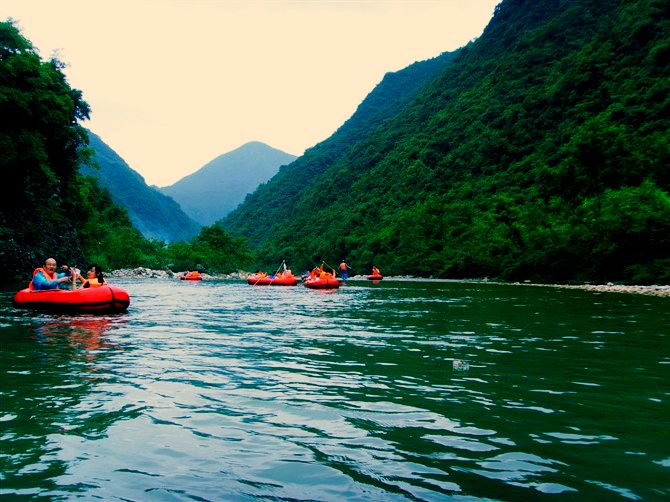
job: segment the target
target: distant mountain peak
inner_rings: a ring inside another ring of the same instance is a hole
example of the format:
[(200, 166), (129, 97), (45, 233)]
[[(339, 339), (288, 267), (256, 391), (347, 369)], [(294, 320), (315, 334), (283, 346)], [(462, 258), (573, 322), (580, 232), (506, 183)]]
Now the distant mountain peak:
[(277, 173), (280, 166), (291, 163), (296, 157), (259, 141), (250, 141), (231, 151), (222, 154), (213, 159), (196, 171), (171, 185), (160, 189), (162, 193), (171, 197), (180, 204), (183, 210), (193, 219), (204, 225), (209, 225), (223, 218), (243, 201), (247, 194), (251, 193), (261, 184), (267, 181)]

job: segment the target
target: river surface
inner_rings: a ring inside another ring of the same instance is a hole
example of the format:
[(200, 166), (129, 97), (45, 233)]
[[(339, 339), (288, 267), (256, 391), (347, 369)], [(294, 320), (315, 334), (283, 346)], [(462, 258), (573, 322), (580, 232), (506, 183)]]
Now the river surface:
[(53, 315), (13, 309), (9, 289), (0, 291), (0, 495), (1, 499), (196, 500), (560, 500), (670, 500), (670, 299), (550, 288), (449, 282), (352, 282), (336, 291), (315, 291), (301, 287), (252, 287), (240, 282), (119, 279), (112, 282), (131, 293), (131, 306), (125, 315)]

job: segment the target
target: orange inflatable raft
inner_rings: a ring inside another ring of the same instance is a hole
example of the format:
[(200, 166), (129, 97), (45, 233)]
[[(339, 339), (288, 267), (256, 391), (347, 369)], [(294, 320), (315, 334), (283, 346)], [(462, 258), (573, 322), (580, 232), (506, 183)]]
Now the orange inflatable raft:
[(367, 276), (367, 279), (373, 281), (378, 281), (383, 279), (383, 276), (379, 274), (375, 274)]
[(130, 298), (127, 292), (120, 288), (113, 286), (105, 285), (100, 287), (88, 288), (82, 288), (74, 290), (59, 289), (51, 290), (33, 290), (26, 288), (17, 292), (13, 299), (13, 305), (18, 308), (48, 310), (62, 312), (85, 313), (113, 313), (125, 311), (129, 306)]
[(258, 274), (254, 274), (249, 277), (247, 281), (249, 285), (259, 286), (266, 285), (289, 286), (296, 285), (298, 281), (296, 277), (292, 275), (288, 275), (272, 277), (266, 275)]
[(337, 278), (331, 277), (318, 277), (311, 279), (307, 279), (302, 283), (307, 287), (313, 289), (336, 289), (340, 287), (340, 282)]
[(180, 276), (180, 279), (183, 280), (199, 281), (203, 279), (199, 272), (195, 271), (193, 272), (188, 272), (183, 275)]

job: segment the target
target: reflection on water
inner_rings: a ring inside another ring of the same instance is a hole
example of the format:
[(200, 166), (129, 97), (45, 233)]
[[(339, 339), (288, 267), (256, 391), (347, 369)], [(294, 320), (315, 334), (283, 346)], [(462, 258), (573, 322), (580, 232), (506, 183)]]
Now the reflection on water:
[(660, 499), (669, 497), (670, 444), (666, 431), (670, 408), (668, 333), (670, 306), (668, 299), (493, 285), (384, 281), (378, 285), (352, 281), (336, 291), (314, 291), (303, 288), (250, 287), (238, 282), (118, 281), (133, 296), (127, 314), (101, 317), (53, 316), (12, 309), (9, 291), (0, 307), (2, 342), (0, 493), (61, 497), (81, 491), (87, 498), (176, 499), (435, 500), (450, 496), (503, 499), (536, 499), (560, 494), (585, 499)]

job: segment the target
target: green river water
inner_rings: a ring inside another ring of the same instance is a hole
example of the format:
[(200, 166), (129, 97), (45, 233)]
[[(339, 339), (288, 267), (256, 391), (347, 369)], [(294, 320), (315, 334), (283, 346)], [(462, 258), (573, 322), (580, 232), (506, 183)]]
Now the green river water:
[(670, 298), (483, 283), (385, 281), (375, 284), (351, 281), (337, 291), (314, 291), (301, 287), (252, 287), (240, 282), (119, 279), (112, 282), (132, 295), (128, 313), (117, 315), (51, 315), (12, 308), (13, 288), (0, 291), (0, 499), (5, 500), (488, 500), (670, 500)]

